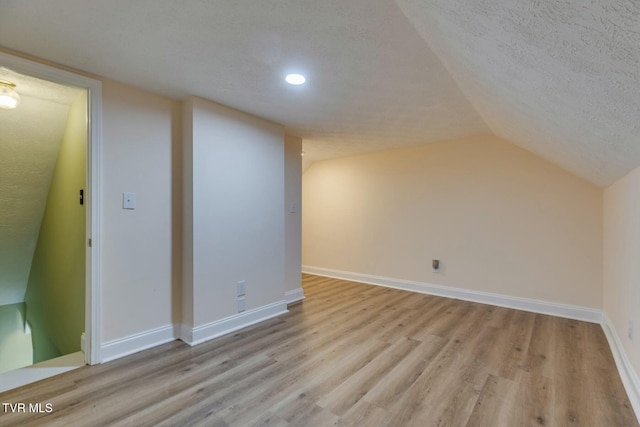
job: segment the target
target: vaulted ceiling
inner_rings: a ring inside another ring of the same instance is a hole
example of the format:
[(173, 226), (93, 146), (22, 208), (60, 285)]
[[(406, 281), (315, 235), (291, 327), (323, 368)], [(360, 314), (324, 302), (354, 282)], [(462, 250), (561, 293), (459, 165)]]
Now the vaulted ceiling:
[(594, 0), (590, 1), (566, 0), (481, 0), (397, 0), (398, 4), (421, 35), (441, 59), (468, 99), (494, 133), (600, 185), (607, 185), (640, 164), (640, 2), (633, 0)]
[[(195, 94), (286, 125), (287, 131), (304, 138), (305, 161), (493, 133), (531, 151), (599, 185), (608, 185), (640, 164), (640, 4), (633, 0), (532, 0), (275, 0), (269, 1), (129, 0), (11, 0), (0, 3), (0, 42), (2, 46), (179, 99)], [(308, 83), (300, 88), (285, 85), (283, 75), (294, 70), (308, 75)]]

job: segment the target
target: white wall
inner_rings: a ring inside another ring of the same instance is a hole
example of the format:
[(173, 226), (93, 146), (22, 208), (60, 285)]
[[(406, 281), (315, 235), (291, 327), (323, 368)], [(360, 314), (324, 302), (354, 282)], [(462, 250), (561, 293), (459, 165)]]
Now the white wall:
[[(184, 152), (185, 172), (191, 174), (193, 194), (184, 196), (186, 204), (192, 198), (192, 208), (185, 206), (185, 225), (192, 221), (192, 240), (186, 237), (185, 244), (192, 244), (192, 259), (189, 259), (190, 249), (184, 251), (185, 272), (193, 270), (193, 284), (185, 282), (183, 286), (187, 289), (192, 286), (192, 296), (186, 291), (183, 296), (192, 298), (193, 326), (198, 327), (237, 314), (236, 297), (236, 281), (246, 280), (246, 305), (248, 311), (283, 300), (284, 294), (284, 132), (281, 126), (202, 99), (192, 98), (182, 106), (193, 111), (182, 116), (188, 119), (190, 115), (192, 123), (183, 123), (183, 128), (191, 126), (192, 141), (182, 141), (188, 146)], [(183, 301), (183, 305), (189, 305), (189, 301)]]
[[(303, 265), (390, 278), (596, 309), (602, 309), (602, 189), (512, 144), (494, 137), (484, 137), (318, 162), (310, 167), (303, 176)], [(431, 273), (431, 258), (441, 259), (441, 273)]]
[(182, 105), (182, 139), (181, 143), (182, 179), (182, 204), (181, 208), (182, 222), (181, 284), (181, 310), (182, 316), (181, 323), (188, 328), (193, 328), (194, 324), (193, 279), (193, 244), (194, 238), (193, 229), (193, 216), (194, 212), (193, 203), (193, 183), (194, 179), (193, 170), (193, 98), (188, 98)]
[[(96, 76), (89, 76), (102, 81), (102, 213), (102, 242), (94, 242), (101, 246), (101, 343), (103, 360), (111, 360), (180, 337), (179, 324), (193, 327), (235, 315), (235, 282), (247, 279), (247, 311), (269, 305), (269, 310), (217, 330), (224, 332), (284, 311), (285, 263), (291, 272), (296, 266), (299, 277), (300, 240), (295, 245), (295, 230), (301, 220), (285, 216), (285, 174), (288, 194), (294, 198), (300, 187), (300, 141), (290, 137), (286, 155), (283, 126), (201, 99), (189, 99), (185, 103)], [(122, 210), (122, 194), (127, 190), (137, 194), (136, 210)], [(288, 231), (288, 252), (292, 257), (285, 260), (285, 226)], [(37, 58), (27, 57), (36, 62), (46, 62)]]
[[(285, 188), (285, 280), (285, 291), (290, 292), (298, 290), (301, 292), (301, 234), (302, 172), (302, 139), (286, 134), (285, 139), (284, 153), (285, 157), (285, 180), (284, 184)], [(292, 204), (295, 205), (295, 212), (291, 212)]]
[[(180, 301), (173, 296), (180, 293), (176, 260), (179, 255), (179, 229), (174, 229), (176, 208), (180, 203), (180, 195), (173, 181), (180, 178), (171, 155), (180, 139), (180, 104), (169, 99), (111, 81), (103, 81), (103, 145), (102, 149), (103, 173), (102, 177), (103, 193), (102, 233), (103, 237), (102, 268), (102, 341), (106, 342), (169, 325), (180, 317)], [(122, 210), (122, 195), (125, 191), (136, 192), (137, 206), (135, 210)]]
[[(604, 310), (615, 331), (636, 375), (640, 370), (640, 197), (640, 167), (633, 171), (606, 189), (604, 193)], [(633, 339), (627, 336), (627, 320), (633, 320), (635, 328)]]

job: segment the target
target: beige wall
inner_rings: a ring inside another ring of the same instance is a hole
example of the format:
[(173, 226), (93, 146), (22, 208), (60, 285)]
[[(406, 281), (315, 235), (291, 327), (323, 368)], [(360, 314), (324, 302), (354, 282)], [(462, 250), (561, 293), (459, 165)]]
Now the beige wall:
[(80, 338), (85, 329), (85, 289), (86, 205), (79, 204), (79, 190), (86, 189), (87, 95), (83, 92), (70, 107), (54, 171), (52, 176), (30, 272), (25, 298), (27, 320), (31, 323), (34, 348), (34, 363), (80, 350)]
[[(622, 344), (625, 352), (636, 373), (640, 372), (640, 339), (638, 333), (640, 325), (640, 168), (638, 168), (606, 189), (604, 193), (604, 311), (611, 321)], [(635, 329), (633, 340), (629, 339), (627, 332), (627, 320), (633, 320)]]
[[(193, 234), (185, 237), (185, 247), (190, 246), (184, 253), (185, 278), (184, 287), (185, 325), (199, 327), (237, 314), (236, 295), (236, 282), (246, 280), (246, 311), (284, 300), (284, 131), (282, 126), (212, 102), (192, 97), (183, 107), (190, 111), (182, 116), (191, 119), (191, 123), (183, 123), (184, 136), (192, 138), (184, 140), (184, 172), (188, 174), (185, 192), (192, 188), (192, 194), (186, 194), (184, 211), (186, 230)], [(192, 274), (192, 283), (187, 282)]]
[[(284, 163), (285, 204), (284, 208), (285, 216), (285, 291), (293, 291), (301, 288), (301, 211), (302, 197), (301, 193), (302, 177), (302, 139), (286, 134), (284, 150), (285, 159)], [(291, 212), (293, 203), (295, 206), (295, 212)]]
[[(173, 155), (180, 140), (180, 103), (145, 91), (110, 81), (103, 81), (103, 105), (102, 184), (103, 188), (102, 213), (102, 341), (106, 342), (169, 325), (180, 318), (180, 300), (174, 296), (180, 293), (179, 272), (180, 229), (179, 212), (181, 200), (179, 184), (180, 168)], [(122, 210), (122, 195), (124, 191), (137, 193), (137, 206), (135, 210)]]
[[(486, 137), (430, 145), (315, 163), (303, 176), (303, 265), (367, 274), (593, 308), (602, 308), (602, 190), (597, 187), (530, 153), (495, 137)], [(442, 265), (440, 274), (431, 273), (431, 258), (440, 258)]]

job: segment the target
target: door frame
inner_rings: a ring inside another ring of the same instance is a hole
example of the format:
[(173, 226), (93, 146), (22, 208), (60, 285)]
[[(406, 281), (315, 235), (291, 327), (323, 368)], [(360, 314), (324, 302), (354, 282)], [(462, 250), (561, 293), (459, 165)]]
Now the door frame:
[(84, 75), (34, 61), (5, 52), (0, 50), (0, 66), (4, 66), (16, 72), (60, 84), (74, 86), (85, 89), (87, 93), (87, 144), (86, 177), (88, 194), (85, 198), (86, 204), (86, 255), (85, 264), (86, 268), (85, 287), (85, 362), (90, 365), (101, 363), (101, 306), (100, 302), (101, 290), (101, 175), (102, 113), (102, 82)]

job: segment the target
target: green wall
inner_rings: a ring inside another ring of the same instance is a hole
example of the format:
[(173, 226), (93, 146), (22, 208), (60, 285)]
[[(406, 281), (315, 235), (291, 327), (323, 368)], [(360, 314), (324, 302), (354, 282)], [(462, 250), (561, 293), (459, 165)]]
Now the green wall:
[(85, 258), (86, 236), (85, 205), (79, 205), (79, 189), (86, 189), (86, 135), (87, 131), (86, 116), (86, 93), (83, 93), (70, 107), (65, 131), (53, 175), (34, 255), (25, 298), (27, 319), (31, 325), (34, 349), (34, 363), (80, 350), (80, 339), (85, 323)]
[(31, 365), (33, 360), (33, 353), (31, 336), (25, 328), (25, 303), (19, 303), (0, 306), (0, 373), (9, 371), (26, 366)]

